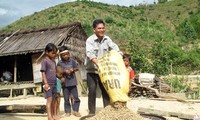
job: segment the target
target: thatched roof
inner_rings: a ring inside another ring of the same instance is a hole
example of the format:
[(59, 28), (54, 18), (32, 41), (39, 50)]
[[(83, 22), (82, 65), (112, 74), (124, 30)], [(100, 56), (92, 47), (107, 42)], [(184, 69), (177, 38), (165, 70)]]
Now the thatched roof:
[(49, 42), (53, 43), (57, 46), (60, 46), (65, 45), (69, 47), (71, 51), (72, 57), (73, 57), (79, 60), (83, 61), (83, 60), (85, 56), (85, 42), (87, 38), (87, 36), (82, 27), (80, 23), (72, 23), (74, 24), (70, 24), (62, 26), (51, 28), (44, 28), (35, 30), (21, 31), (17, 31), (14, 33), (0, 33), (0, 56), (17, 55), (21, 54), (34, 53), (43, 52), (45, 47)]

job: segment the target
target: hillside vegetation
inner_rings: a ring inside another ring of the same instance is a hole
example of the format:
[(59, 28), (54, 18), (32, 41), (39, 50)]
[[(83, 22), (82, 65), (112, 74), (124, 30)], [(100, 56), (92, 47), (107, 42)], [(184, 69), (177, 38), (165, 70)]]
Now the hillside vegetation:
[(131, 54), (132, 60), (131, 66), (135, 69), (136, 73), (141, 72), (148, 72), (163, 75), (172, 73), (177, 74), (200, 74), (200, 26), (199, 0), (174, 0), (174, 1), (157, 4), (148, 5), (130, 6), (128, 7), (115, 5), (111, 5), (83, 0), (83, 1), (70, 2), (58, 5), (22, 18), (11, 24), (1, 29), (1, 31), (15, 31), (19, 29), (35, 29), (43, 27), (51, 27), (66, 24), (77, 21), (81, 23), (88, 36), (93, 33), (91, 25), (94, 19), (101, 18), (106, 22), (106, 33), (119, 45), (121, 50)]

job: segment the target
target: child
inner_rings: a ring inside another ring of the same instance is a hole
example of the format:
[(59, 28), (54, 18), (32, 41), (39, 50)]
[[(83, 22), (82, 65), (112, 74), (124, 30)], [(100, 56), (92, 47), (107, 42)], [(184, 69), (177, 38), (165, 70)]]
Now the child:
[(123, 58), (126, 68), (129, 73), (130, 77), (129, 86), (131, 86), (132, 82), (134, 79), (135, 78), (134, 71), (129, 65), (131, 59), (129, 54), (123, 54)]
[[(81, 116), (79, 112), (80, 100), (78, 96), (77, 85), (77, 80), (75, 74), (76, 71), (78, 71), (78, 67), (76, 61), (71, 58), (67, 47), (66, 46), (62, 46), (59, 50), (60, 50), (60, 55), (61, 59), (58, 63), (58, 65), (63, 67), (64, 71), (65, 83), (63, 87), (64, 105), (65, 112), (65, 116), (70, 116), (71, 114), (71, 105), (73, 110), (72, 114), (78, 117), (82, 117)], [(70, 96), (72, 95), (74, 99), (74, 103), (70, 103)]]
[(64, 70), (61, 66), (57, 66), (56, 69), (56, 84), (57, 94), (55, 106), (55, 110), (56, 114), (58, 117), (59, 119), (60, 117), (60, 103), (61, 97), (60, 93), (61, 93), (62, 84), (64, 84), (64, 77), (63, 76)]
[(50, 43), (46, 45), (45, 49), (45, 53), (46, 57), (44, 59), (41, 64), (41, 70), (40, 70), (42, 74), (43, 85), (44, 89), (44, 94), (46, 100), (47, 98), (46, 107), (48, 118), (48, 120), (54, 120), (54, 114), (55, 116), (54, 108), (56, 93), (56, 64), (55, 60), (54, 60), (57, 54), (57, 47), (52, 43)]

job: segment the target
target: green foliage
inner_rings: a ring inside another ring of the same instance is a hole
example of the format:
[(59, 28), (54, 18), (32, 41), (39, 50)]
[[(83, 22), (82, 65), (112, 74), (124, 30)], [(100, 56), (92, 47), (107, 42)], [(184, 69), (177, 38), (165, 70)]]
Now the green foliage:
[(169, 0), (158, 0), (158, 3), (164, 3), (168, 1)]
[(146, 51), (143, 49), (139, 47), (135, 44), (137, 42), (133, 40), (129, 40), (129, 43), (130, 47), (128, 47), (129, 50), (131, 54), (131, 66), (133, 66), (133, 67), (136, 72), (136, 73), (143, 72), (151, 72), (152, 68), (151, 64), (150, 64), (146, 58)]
[(124, 27), (122, 28), (126, 27), (126, 23), (120, 21), (116, 23), (117, 26), (122, 27)]
[(177, 16), (181, 15), (181, 12), (179, 10), (177, 13)]
[[(195, 56), (198, 54), (200, 55), (197, 49), (194, 50), (196, 51), (185, 51), (178, 45), (180, 44), (175, 44), (174, 39), (183, 39), (178, 37), (177, 37), (175, 33), (169, 30), (169, 28), (162, 25), (154, 21), (146, 21), (144, 18), (140, 23), (133, 25), (131, 29), (136, 29), (137, 33), (136, 32), (132, 33), (131, 39), (129, 39), (128, 47), (126, 51), (130, 51), (130, 52), (132, 56), (132, 65), (136, 72), (149, 72), (161, 75), (171, 74), (171, 64), (173, 68), (173, 73), (178, 74), (184, 74), (188, 72), (187, 69), (190, 71), (193, 66), (194, 69), (198, 69), (200, 65), (198, 62), (199, 57)], [(146, 44), (143, 42), (139, 40), (141, 39), (146, 40), (152, 40), (151, 43)], [(194, 54), (192, 59), (190, 58), (192, 54)], [(126, 32), (128, 32), (132, 32), (128, 31)], [(185, 71), (183, 69), (184, 67)], [(187, 52), (192, 52), (190, 53)], [(191, 62), (190, 64), (188, 63)]]
[(190, 15), (193, 15), (194, 13), (195, 12), (191, 11), (187, 13)]
[(154, 55), (153, 65), (154, 71), (158, 74), (164, 74), (169, 73), (168, 70), (171, 60), (169, 58), (170, 56), (168, 54), (168, 47), (166, 47), (166, 45), (161, 41), (157, 42), (155, 42), (153, 46), (152, 55), (153, 57)]
[(182, 6), (182, 4), (180, 3), (176, 6)]
[(183, 78), (179, 78), (178, 77), (174, 78), (169, 78), (164, 80), (170, 85), (172, 85), (172, 87), (173, 91), (177, 93), (186, 92), (190, 90), (190, 89), (189, 85), (187, 85), (185, 80)]
[(84, 24), (82, 24), (82, 26), (86, 33), (88, 33), (90, 35), (93, 33), (92, 26), (86, 23)]
[[(198, 12), (199, 8), (198, 4), (198, 0), (188, 1), (190, 0), (176, 0), (168, 2), (162, 0), (158, 1), (163, 4), (143, 5), (126, 7), (117, 5), (111, 5), (85, 0), (77, 0), (79, 1), (61, 4), (33, 14), (29, 16), (24, 17), (17, 21), (1, 29), (1, 31), (15, 31), (19, 29), (23, 30), (26, 29), (35, 29), (43, 27), (49, 27), (67, 24), (73, 22), (81, 22), (85, 32), (89, 35), (93, 34), (93, 30), (91, 25), (93, 20), (99, 18), (103, 19), (106, 24), (106, 33), (111, 37), (113, 41), (117, 43), (122, 51), (130, 53), (132, 58), (131, 65), (134, 69), (136, 73), (141, 72), (148, 72), (163, 75), (171, 73), (171, 65), (172, 67), (172, 72), (178, 74), (189, 74), (200, 69), (199, 47), (200, 43), (198, 38), (200, 38), (200, 15)], [(188, 44), (194, 46), (190, 49), (184, 49)], [(200, 72), (196, 72), (197, 75)]]
[(199, 69), (200, 63), (200, 49), (193, 49), (195, 50), (187, 51), (184, 58), (185, 59), (182, 59), (184, 65), (185, 65), (191, 68), (192, 69), (196, 69), (194, 68)]
[(180, 35), (184, 36), (189, 40), (193, 40), (197, 38), (197, 34), (195, 29), (194, 29), (193, 25), (190, 20), (186, 20), (181, 24), (180, 24), (178, 28), (177, 27), (178, 31), (177, 33)]
[(190, 19), (190, 21), (193, 27), (197, 34), (197, 37), (200, 38), (200, 12), (194, 16)]
[(114, 23), (114, 19), (111, 17), (107, 17), (106, 19), (105, 17), (105, 22), (108, 23)]
[(179, 93), (184, 93), (182, 92), (186, 93), (186, 97), (190, 99), (199, 99), (200, 97), (200, 83), (199, 79), (194, 79), (192, 80), (197, 82), (196, 84), (197, 86), (192, 88), (191, 85), (191, 84), (192, 83), (188, 82), (188, 78), (181, 77), (175, 76), (177, 77), (167, 78), (164, 79), (168, 85), (170, 85), (172, 92)]

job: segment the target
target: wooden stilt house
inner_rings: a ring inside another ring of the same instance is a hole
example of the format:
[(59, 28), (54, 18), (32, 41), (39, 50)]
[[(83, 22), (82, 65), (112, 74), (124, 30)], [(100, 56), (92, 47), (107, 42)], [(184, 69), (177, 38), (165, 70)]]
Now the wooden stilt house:
[[(85, 56), (85, 43), (87, 36), (82, 27), (80, 23), (76, 22), (78, 23), (74, 23), (57, 27), (51, 28), (45, 28), (33, 30), (19, 31), (12, 33), (0, 33), (0, 78), (4, 71), (8, 71), (12, 73), (12, 80), (8, 82), (2, 81), (0, 85), (0, 96), (2, 91), (10, 90), (9, 96), (12, 97), (15, 89), (18, 89), (23, 91), (22, 95), (26, 95), (29, 88), (33, 90), (35, 94), (38, 92), (42, 81), (40, 72), (42, 56), (45, 46), (49, 43), (54, 43), (57, 47), (64, 45), (70, 49), (71, 57), (75, 59), (79, 64), (82, 70), (84, 70), (83, 65), (84, 60)], [(80, 75), (81, 79), (85, 75)]]

